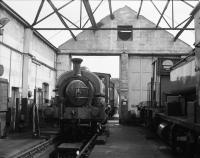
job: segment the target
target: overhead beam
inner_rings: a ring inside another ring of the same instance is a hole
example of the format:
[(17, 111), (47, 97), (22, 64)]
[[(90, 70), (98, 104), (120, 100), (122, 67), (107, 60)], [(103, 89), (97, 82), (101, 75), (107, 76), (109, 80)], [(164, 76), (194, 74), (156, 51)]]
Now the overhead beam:
[(32, 26), (37, 22), (39, 15), (42, 9), (43, 5), (45, 1), (46, 0), (42, 0), (39, 7), (36, 15), (33, 23)]
[(97, 25), (93, 15), (91, 7), (88, 0), (83, 0), (83, 3), (85, 7), (87, 13), (90, 21), (92, 25), (93, 28), (97, 28)]
[(185, 29), (186, 31), (187, 26), (191, 23), (194, 18), (194, 16), (192, 14), (189, 19), (182, 29), (180, 30), (174, 38), (174, 41), (176, 41), (182, 33)]
[[(158, 28), (153, 27), (151, 28), (144, 28), (138, 27), (140, 28), (136, 27), (138, 28), (127, 29), (130, 30), (183, 30), (181, 29), (186, 30), (194, 30), (194, 28), (183, 28), (185, 29), (181, 28), (160, 28), (162, 27)], [(101, 27), (97, 28), (93, 28), (89, 27), (91, 28), (69, 28), (72, 30), (122, 30), (118, 28), (99, 28)], [(33, 29), (40, 30), (69, 30), (66, 28), (35, 28)], [(123, 29), (124, 31), (124, 28)]]
[(163, 12), (162, 12), (160, 17), (156, 26), (156, 29), (158, 27), (161, 20), (162, 19), (165, 12), (169, 4), (170, 0), (168, 0), (163, 10)]
[(109, 5), (110, 17), (112, 19), (114, 19), (114, 16), (112, 11), (112, 7), (111, 0), (108, 0)]
[(140, 14), (143, 2), (143, 0), (141, 0), (139, 10), (137, 15), (137, 19), (138, 19)]
[(47, 0), (50, 5), (55, 12), (58, 17), (67, 30), (69, 30), (69, 31), (71, 35), (75, 41), (77, 40), (76, 37), (66, 23), (59, 12), (58, 11), (56, 7), (54, 5), (51, 0)]

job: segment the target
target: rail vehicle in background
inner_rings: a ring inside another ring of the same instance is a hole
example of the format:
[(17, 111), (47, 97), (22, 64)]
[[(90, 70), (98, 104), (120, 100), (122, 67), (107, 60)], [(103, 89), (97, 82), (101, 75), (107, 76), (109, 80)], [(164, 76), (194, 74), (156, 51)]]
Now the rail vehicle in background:
[(115, 83), (111, 81), (111, 75), (106, 73), (102, 73), (96, 72), (94, 73), (101, 79), (105, 86), (105, 101), (108, 108), (107, 111), (109, 118), (109, 119), (113, 119), (112, 118), (117, 112), (117, 110), (119, 106), (119, 96), (115, 86)]
[(92, 73), (94, 73), (99, 77), (102, 82), (104, 86), (103, 91), (105, 95), (105, 100), (106, 108), (107, 106), (106, 112), (109, 118), (111, 110), (110, 101), (110, 96), (111, 98), (110, 94), (110, 90), (109, 92), (110, 87), (110, 83), (111, 75), (106, 73), (94, 72)]
[(111, 81), (110, 80), (109, 92), (110, 96), (109, 94), (110, 98), (110, 105), (111, 109), (109, 115), (110, 119), (111, 118), (116, 116), (114, 115), (118, 113), (119, 103), (119, 95), (115, 86), (115, 83)]
[(139, 107), (141, 116), (141, 120), (149, 127), (154, 130), (156, 130), (158, 135), (169, 143), (174, 151), (184, 154), (187, 157), (195, 157), (200, 155), (199, 151), (200, 147), (200, 108), (197, 104), (198, 97), (196, 91), (196, 84), (197, 82), (195, 68), (195, 56), (193, 51), (191, 54), (186, 57), (182, 59), (172, 58), (158, 58), (153, 64), (153, 72), (151, 81), (148, 85), (148, 102), (147, 106)]

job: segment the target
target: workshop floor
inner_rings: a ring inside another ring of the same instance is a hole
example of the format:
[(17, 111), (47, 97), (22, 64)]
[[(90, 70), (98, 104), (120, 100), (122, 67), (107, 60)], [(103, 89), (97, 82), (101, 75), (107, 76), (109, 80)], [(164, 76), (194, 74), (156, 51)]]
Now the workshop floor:
[(15, 155), (24, 151), (44, 141), (44, 139), (38, 139), (32, 138), (32, 135), (24, 133), (19, 133), (10, 136), (4, 139), (0, 139), (0, 158), (4, 158), (15, 157), (14, 155)]
[(93, 150), (90, 156), (90, 158), (139, 158), (175, 158), (172, 154), (172, 152), (168, 146), (167, 146), (154, 135), (144, 128), (143, 127), (135, 126), (131, 126), (119, 125), (117, 121), (118, 120), (114, 120), (109, 122), (110, 132), (110, 137), (108, 137), (107, 142), (105, 145), (96, 145)]

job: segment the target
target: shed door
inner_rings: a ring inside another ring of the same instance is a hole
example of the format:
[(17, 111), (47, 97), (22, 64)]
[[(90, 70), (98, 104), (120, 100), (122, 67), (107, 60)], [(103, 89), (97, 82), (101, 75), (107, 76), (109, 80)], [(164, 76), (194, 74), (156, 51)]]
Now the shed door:
[(11, 96), (12, 101), (11, 114), (11, 126), (12, 130), (15, 130), (16, 126), (18, 125), (20, 112), (19, 97), (19, 88), (17, 87), (12, 87)]
[(129, 91), (128, 93), (129, 97), (128, 110), (132, 110), (135, 108), (133, 107), (137, 105), (142, 101), (147, 101), (147, 83), (151, 81), (152, 71), (152, 63), (153, 59), (150, 57), (143, 57), (129, 56), (129, 70), (128, 81)]

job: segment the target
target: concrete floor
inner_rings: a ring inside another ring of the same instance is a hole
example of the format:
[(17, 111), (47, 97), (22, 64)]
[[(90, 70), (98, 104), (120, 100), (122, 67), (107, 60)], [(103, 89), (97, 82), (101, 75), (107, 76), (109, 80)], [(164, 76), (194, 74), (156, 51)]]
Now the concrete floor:
[(42, 139), (34, 139), (33, 140), (32, 135), (24, 133), (20, 133), (22, 134), (17, 134), (7, 137), (9, 138), (4, 139), (0, 139), (0, 158), (7, 158), (15, 155), (16, 154), (24, 151), (46, 140)]
[(108, 137), (107, 143), (104, 145), (96, 145), (93, 150), (89, 158), (142, 158), (175, 158), (172, 154), (172, 153), (169, 147), (168, 147), (151, 133), (147, 130), (142, 127), (134, 126), (127, 126), (119, 125), (117, 122), (113, 121), (109, 123), (110, 131), (110, 137)]

